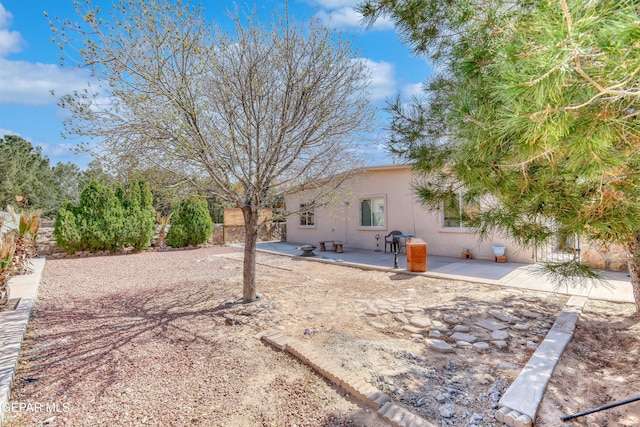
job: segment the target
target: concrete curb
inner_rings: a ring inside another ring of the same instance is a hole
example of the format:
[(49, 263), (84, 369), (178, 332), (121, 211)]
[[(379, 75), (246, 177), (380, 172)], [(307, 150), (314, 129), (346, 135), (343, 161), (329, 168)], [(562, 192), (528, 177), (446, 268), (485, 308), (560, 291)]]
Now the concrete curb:
[(292, 338), (277, 330), (270, 330), (259, 333), (256, 338), (262, 340), (279, 349), (288, 352), (313, 369), (319, 374), (365, 405), (376, 410), (379, 417), (394, 427), (435, 427), (433, 424), (399, 406), (392, 402), (389, 396), (358, 377), (323, 359), (315, 353), (305, 349), (298, 340)]
[(500, 409), (495, 414), (496, 420), (512, 427), (531, 427), (534, 423), (538, 409), (552, 374), (565, 348), (572, 338), (575, 327), (584, 306), (588, 298), (583, 296), (572, 296), (537, 349), (516, 379), (505, 392), (499, 402)]
[(14, 311), (0, 312), (0, 426), (2, 426), (6, 412), (4, 410), (9, 402), (22, 343), (27, 326), (35, 301), (45, 264), (45, 258), (31, 259), (33, 273), (12, 277), (9, 281), (10, 294), (11, 298), (20, 298), (20, 302)]

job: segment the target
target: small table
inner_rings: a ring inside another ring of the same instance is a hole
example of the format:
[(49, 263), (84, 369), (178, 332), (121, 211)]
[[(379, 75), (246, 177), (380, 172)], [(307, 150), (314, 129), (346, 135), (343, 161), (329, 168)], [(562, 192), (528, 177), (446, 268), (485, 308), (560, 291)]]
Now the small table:
[(406, 252), (406, 244), (408, 239), (416, 236), (412, 234), (402, 234), (400, 235), (396, 235), (395, 237), (399, 239), (403, 239), (404, 239), (404, 245), (402, 243), (400, 240), (398, 240), (399, 250), (399, 252), (402, 252), (402, 247), (404, 246), (405, 249), (405, 254)]

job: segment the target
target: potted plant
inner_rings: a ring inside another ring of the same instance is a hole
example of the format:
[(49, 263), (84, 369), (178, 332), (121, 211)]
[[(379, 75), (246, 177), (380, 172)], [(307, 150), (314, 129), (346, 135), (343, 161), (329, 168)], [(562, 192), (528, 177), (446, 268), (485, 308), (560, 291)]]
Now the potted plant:
[(498, 245), (494, 245), (495, 246), (492, 246), (495, 257), (504, 256), (506, 248), (505, 246)]

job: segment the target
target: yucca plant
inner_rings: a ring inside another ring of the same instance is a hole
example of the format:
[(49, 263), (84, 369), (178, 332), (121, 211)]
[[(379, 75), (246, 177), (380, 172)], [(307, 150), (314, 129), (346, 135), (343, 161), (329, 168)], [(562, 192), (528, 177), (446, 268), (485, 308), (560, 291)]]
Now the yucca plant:
[(166, 238), (167, 230), (169, 226), (172, 214), (172, 213), (165, 217), (158, 212), (156, 212), (156, 220), (159, 225), (158, 238), (158, 246), (163, 250), (167, 248)]
[(8, 206), (7, 210), (12, 217), (16, 227), (17, 237), (15, 244), (15, 252), (11, 264), (10, 269), (15, 270), (16, 274), (22, 274), (30, 272), (30, 259), (37, 255), (36, 242), (41, 221), (41, 217), (42, 211), (30, 211), (24, 210), (18, 215), (15, 211), (12, 206)]
[(8, 283), (10, 270), (9, 268), (15, 252), (15, 234), (11, 232), (0, 236), (0, 306), (3, 306), (7, 304), (9, 299), (9, 288)]

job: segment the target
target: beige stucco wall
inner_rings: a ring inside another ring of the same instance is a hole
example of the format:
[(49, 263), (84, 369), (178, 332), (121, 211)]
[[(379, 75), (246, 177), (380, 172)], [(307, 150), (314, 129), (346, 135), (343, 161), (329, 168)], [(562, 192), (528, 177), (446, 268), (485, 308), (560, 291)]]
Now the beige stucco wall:
[[(412, 234), (423, 239), (428, 244), (428, 254), (435, 255), (460, 257), (463, 248), (469, 248), (474, 258), (483, 259), (494, 259), (492, 245), (497, 244), (506, 246), (507, 261), (533, 263), (533, 250), (519, 247), (513, 242), (497, 236), (480, 244), (476, 235), (463, 229), (444, 228), (441, 211), (428, 211), (416, 201), (411, 189), (413, 179), (411, 169), (403, 165), (368, 167), (363, 174), (343, 184), (337, 196), (326, 205), (315, 209), (315, 227), (300, 226), (297, 213), (287, 217), (287, 241), (294, 243), (306, 243), (317, 244), (323, 240), (342, 240), (346, 251), (349, 247), (376, 250), (376, 235), (380, 235), (379, 248), (384, 250), (384, 236), (392, 230), (399, 230), (406, 234)], [(385, 197), (385, 226), (378, 228), (360, 228), (360, 200), (366, 197)], [(304, 195), (298, 194), (287, 198), (286, 202), (288, 211), (295, 210), (302, 203), (310, 202)]]

